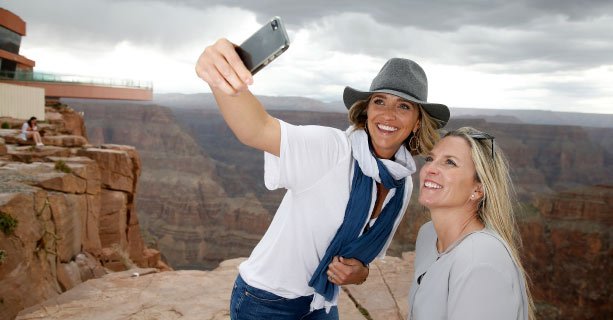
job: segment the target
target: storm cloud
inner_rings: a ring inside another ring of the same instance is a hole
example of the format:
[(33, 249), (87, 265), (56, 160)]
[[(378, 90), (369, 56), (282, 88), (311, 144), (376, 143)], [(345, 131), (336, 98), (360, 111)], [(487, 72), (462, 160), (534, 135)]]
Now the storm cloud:
[[(367, 89), (371, 79), (383, 62), (393, 56), (409, 57), (423, 64), (432, 80), (431, 87), (436, 98), (453, 100), (459, 106), (509, 107), (517, 105), (574, 111), (592, 108), (598, 112), (613, 112), (609, 106), (613, 103), (613, 44), (610, 33), (613, 28), (613, 2), (604, 0), (578, 1), (565, 0), (523, 1), (476, 0), (468, 1), (324, 1), (320, 0), (302, 1), (213, 1), (179, 0), (175, 1), (73, 0), (22, 0), (6, 2), (3, 6), (22, 17), (28, 24), (28, 33), (22, 47), (36, 53), (52, 48), (75, 52), (80, 57), (103, 61), (99, 56), (107, 51), (107, 59), (119, 50), (139, 50), (167, 60), (169, 70), (179, 68), (181, 72), (155, 81), (157, 88), (164, 92), (176, 91), (193, 92), (205, 87), (194, 78), (182, 85), (176, 84), (176, 79), (193, 76), (193, 65), (200, 51), (217, 38), (224, 37), (239, 43), (271, 16), (282, 16), (292, 40), (290, 50), (268, 68), (255, 88), (266, 94), (306, 96), (326, 100), (338, 100), (345, 84)], [(469, 96), (478, 94), (478, 86), (489, 86), (500, 94), (499, 101), (476, 101)], [(577, 107), (559, 106), (562, 97)], [(49, 66), (44, 57), (31, 57), (42, 65)], [(466, 81), (475, 81), (470, 89), (459, 89)], [(156, 77), (154, 73), (145, 72), (147, 76)], [(521, 91), (532, 93), (521, 97)], [(139, 60), (127, 64), (138, 65)]]

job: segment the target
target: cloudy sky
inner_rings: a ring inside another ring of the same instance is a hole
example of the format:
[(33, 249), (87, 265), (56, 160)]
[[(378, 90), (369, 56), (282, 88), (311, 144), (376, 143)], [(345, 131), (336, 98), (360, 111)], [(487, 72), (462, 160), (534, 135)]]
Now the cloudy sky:
[(280, 16), (285, 22), (291, 41), (290, 49), (255, 77), (252, 91), (257, 94), (308, 97), (326, 101), (340, 101), (343, 88), (347, 85), (366, 90), (374, 76), (388, 58), (398, 56), (413, 59), (423, 66), (429, 77), (429, 100), (455, 107), (531, 109), (601, 113), (613, 113), (613, 0), (441, 0), (437, 1), (399, 0), (364, 1), (360, 0), (323, 1), (251, 0), (210, 1), (202, 0), (131, 1), (123, 0), (1, 0), (0, 6), (17, 14), (27, 22), (27, 36), (22, 39), (21, 54), (36, 61), (36, 71), (104, 77), (149, 80), (153, 82), (155, 93), (188, 93), (209, 92), (208, 87), (195, 76), (194, 64), (203, 49), (221, 36), (239, 44), (273, 16)]

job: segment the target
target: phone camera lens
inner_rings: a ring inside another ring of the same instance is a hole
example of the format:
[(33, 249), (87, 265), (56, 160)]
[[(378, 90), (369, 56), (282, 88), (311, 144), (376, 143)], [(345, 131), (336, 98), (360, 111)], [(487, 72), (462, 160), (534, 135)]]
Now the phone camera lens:
[(273, 30), (277, 30), (278, 28), (278, 22), (275, 20), (274, 19), (271, 23), (271, 24)]

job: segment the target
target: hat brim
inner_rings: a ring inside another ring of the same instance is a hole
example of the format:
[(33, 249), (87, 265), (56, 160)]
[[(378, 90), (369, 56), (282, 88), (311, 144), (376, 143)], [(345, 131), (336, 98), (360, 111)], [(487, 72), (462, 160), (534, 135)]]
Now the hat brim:
[(450, 113), (449, 109), (446, 105), (435, 103), (431, 103), (419, 100), (405, 93), (399, 91), (386, 89), (371, 91), (360, 91), (347, 86), (344, 91), (343, 96), (343, 100), (346, 107), (348, 109), (356, 102), (360, 100), (365, 100), (374, 93), (385, 93), (394, 95), (409, 101), (417, 103), (422, 106), (425, 111), (432, 117), (436, 119), (440, 123), (439, 129), (444, 127), (447, 123), (450, 117)]

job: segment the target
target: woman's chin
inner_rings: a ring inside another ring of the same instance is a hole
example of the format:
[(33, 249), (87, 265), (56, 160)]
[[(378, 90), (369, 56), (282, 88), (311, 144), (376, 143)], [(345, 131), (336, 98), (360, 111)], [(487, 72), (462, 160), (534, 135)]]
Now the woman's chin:
[(378, 157), (387, 159), (393, 157), (403, 144), (380, 143), (374, 142), (373, 140), (373, 148), (375, 153)]
[(423, 199), (420, 196), (418, 199), (418, 203), (423, 206), (428, 207), (429, 203), (427, 200)]
[(419, 204), (429, 209), (436, 207), (436, 202), (432, 199), (424, 197), (419, 197), (418, 200)]

